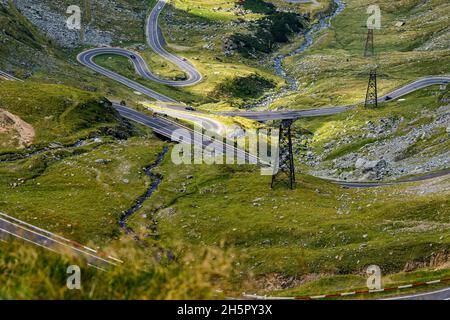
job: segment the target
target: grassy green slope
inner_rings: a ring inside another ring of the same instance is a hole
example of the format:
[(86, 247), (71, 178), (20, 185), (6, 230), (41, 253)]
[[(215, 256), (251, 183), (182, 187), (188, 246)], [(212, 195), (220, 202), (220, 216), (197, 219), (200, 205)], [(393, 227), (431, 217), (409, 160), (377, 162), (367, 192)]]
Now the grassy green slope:
[[(31, 147), (22, 150), (0, 149), (2, 160), (19, 159), (15, 161), (0, 163), (0, 210), (50, 230), (61, 233), (84, 242), (91, 241), (102, 243), (110, 240), (119, 234), (118, 220), (122, 211), (131, 207), (139, 196), (144, 193), (150, 181), (141, 169), (154, 161), (162, 148), (162, 142), (152, 138), (149, 132), (132, 129), (103, 99), (91, 93), (59, 85), (45, 85), (28, 82), (24, 83), (0, 81), (0, 107), (20, 117), (35, 128), (36, 135)], [(69, 146), (83, 138), (85, 143), (77, 146)], [(28, 157), (22, 158), (27, 154), (36, 150), (40, 152)], [(52, 147), (46, 151), (41, 149), (48, 146)]]
[[(58, 83), (93, 92), (98, 92), (104, 95), (124, 99), (136, 99), (137, 97), (131, 90), (109, 79), (102, 77), (77, 63), (75, 58), (82, 48), (71, 50), (62, 48), (53, 41), (49, 39), (19, 12), (11, 2), (8, 7), (0, 6), (0, 30), (4, 30), (0, 34), (0, 70), (7, 71), (22, 79), (29, 79), (35, 82), (44, 83)], [(143, 20), (138, 23), (139, 32), (137, 39), (144, 41)]]
[(74, 142), (78, 138), (103, 130), (120, 126), (121, 120), (116, 111), (108, 105), (107, 100), (95, 94), (60, 85), (43, 84), (27, 82), (25, 83), (5, 81), (0, 81), (0, 107), (20, 117), (25, 121), (33, 126), (36, 132), (36, 136), (34, 140), (34, 145), (44, 145), (56, 141), (67, 143)]
[[(448, 26), (447, 19), (450, 7), (447, 1), (439, 0), (429, 1), (425, 3), (415, 0), (397, 2), (385, 1), (378, 2), (382, 12), (382, 30), (375, 30), (375, 46), (377, 59), (364, 59), (363, 53), (367, 30), (365, 24), (368, 17), (365, 10), (372, 2), (364, 0), (347, 1), (346, 10), (334, 19), (332, 27), (321, 35), (310, 49), (304, 54), (289, 58), (284, 62), (288, 72), (296, 77), (301, 84), (298, 92), (276, 102), (273, 107), (288, 105), (292, 108), (305, 108), (354, 103), (364, 99), (367, 85), (369, 67), (375, 63), (379, 65), (379, 92), (385, 93), (421, 76), (449, 74), (450, 56), (448, 45)], [(395, 24), (400, 21), (404, 21), (405, 25), (399, 27)]]
[[(440, 90), (439, 86), (434, 86), (413, 93), (405, 97), (400, 101), (394, 101), (389, 103), (381, 104), (378, 109), (367, 109), (362, 106), (337, 115), (323, 117), (302, 119), (296, 123), (297, 127), (305, 128), (314, 133), (314, 137), (310, 144), (311, 148), (318, 154), (328, 153), (325, 159), (330, 160), (348, 153), (356, 151), (365, 145), (377, 141), (381, 141), (387, 137), (380, 136), (369, 139), (366, 136), (368, 132), (367, 124), (369, 121), (375, 125), (380, 125), (387, 119), (402, 120), (400, 125), (390, 137), (396, 137), (405, 135), (419, 126), (433, 121), (436, 117), (436, 110), (448, 104), (442, 100), (443, 94), (449, 90), (445, 91)], [(445, 152), (448, 148), (449, 140), (444, 133), (437, 139), (433, 136), (424, 136), (410, 146), (415, 153), (425, 152), (427, 148), (433, 146), (433, 140), (437, 140), (435, 148), (437, 152)], [(324, 146), (332, 141), (338, 141), (343, 138), (342, 133), (345, 133), (345, 138), (351, 137), (352, 138), (340, 145), (325, 151)]]
[[(204, 299), (223, 298), (223, 294), (218, 291), (226, 288), (225, 281), (230, 277), (232, 258), (230, 254), (208, 248), (184, 248), (183, 254), (180, 246), (176, 252), (178, 259), (174, 261), (162, 257), (158, 260), (154, 257), (158, 255), (157, 249), (153, 250), (151, 254), (146, 254), (128, 243), (121, 246), (107, 249), (109, 253), (123, 258), (125, 262), (123, 266), (111, 269), (105, 272), (87, 266), (85, 262), (67, 255), (61, 256), (42, 249), (22, 245), (18, 243), (8, 243), (0, 242), (0, 280), (2, 284), (0, 288), (0, 299), (19, 299), (59, 300), (70, 299), (99, 300), (145, 300)], [(69, 290), (66, 285), (68, 277), (67, 270), (70, 265), (78, 265), (81, 269), (81, 290)]]
[[(230, 34), (243, 29), (236, 21), (239, 17), (229, 12), (219, 12), (213, 11), (214, 6), (226, 9), (234, 8), (234, 3), (220, 3), (205, 1), (199, 3), (190, 1), (176, 1), (167, 6), (159, 20), (167, 42), (166, 49), (191, 61), (203, 76), (203, 81), (197, 85), (183, 88), (176, 88), (160, 85), (150, 81), (146, 81), (137, 76), (130, 62), (120, 57), (108, 56), (98, 57), (96, 61), (104, 66), (178, 100), (199, 106), (209, 103), (204, 109), (214, 109), (222, 102), (210, 98), (212, 93), (219, 87), (231, 79), (259, 74), (271, 81), (278, 87), (284, 84), (283, 80), (273, 75), (273, 72), (269, 66), (261, 65), (250, 59), (245, 59), (238, 55), (226, 58), (222, 51), (223, 34)], [(162, 78), (174, 78), (183, 76), (183, 73), (170, 63), (155, 55), (149, 48), (140, 52), (146, 59), (152, 71)], [(229, 107), (234, 103), (242, 103), (243, 98), (236, 98), (226, 102), (226, 106), (221, 105), (221, 107)], [(245, 16), (246, 19), (255, 19), (256, 15), (250, 14)], [(245, 97), (248, 101), (254, 97)], [(222, 30), (221, 35), (216, 30)]]
[[(167, 160), (160, 170), (164, 177), (163, 183), (151, 202), (143, 210), (149, 214), (156, 211), (159, 237), (162, 241), (173, 238), (196, 244), (219, 245), (223, 240), (227, 245), (235, 247), (243, 256), (242, 268), (262, 276), (274, 273), (286, 276), (303, 276), (311, 273), (348, 274), (360, 272), (369, 264), (379, 264), (386, 273), (399, 271), (410, 261), (428, 261), (434, 253), (448, 250), (449, 238), (448, 200), (445, 194), (435, 193), (412, 197), (408, 192), (414, 186), (402, 186), (379, 189), (357, 190), (344, 190), (333, 185), (307, 176), (299, 176), (296, 190), (290, 191), (280, 187), (270, 190), (270, 178), (260, 176), (257, 170), (244, 167), (206, 166), (178, 166), (176, 170)], [(135, 216), (135, 224), (142, 224), (141, 217)], [(448, 184), (448, 179), (437, 183)]]
[[(240, 261), (236, 265), (240, 271), (252, 272), (263, 279), (276, 275), (283, 279), (291, 276), (302, 280), (311, 275), (327, 276), (322, 282), (288, 292), (294, 294), (363, 285), (360, 274), (368, 264), (379, 264), (386, 274), (402, 271), (406, 264), (413, 262), (414, 268), (426, 265), (434, 258), (438, 263), (425, 272), (424, 278), (436, 275), (433, 270), (442, 264), (450, 244), (448, 197), (448, 177), (429, 182), (367, 190), (346, 190), (309, 176), (299, 176), (297, 190), (289, 191), (280, 187), (270, 191), (270, 178), (260, 176), (256, 168), (229, 166), (174, 166), (168, 156), (159, 170), (163, 177), (163, 183), (150, 201), (131, 219), (130, 224), (135, 230), (146, 229), (156, 215), (159, 244), (171, 245), (175, 241), (202, 246), (225, 246), (236, 248)], [(38, 130), (35, 144), (45, 145), (52, 142), (71, 143), (80, 138), (94, 135), (101, 140), (88, 139), (87, 144), (74, 148), (60, 148), (10, 163), (0, 163), (0, 210), (75, 240), (102, 245), (120, 236), (118, 219), (121, 212), (131, 206), (151, 183), (141, 169), (155, 160), (163, 144), (144, 129), (132, 130), (104, 106), (99, 95), (57, 85), (23, 84), (0, 81), (0, 107), (20, 116)], [(366, 62), (359, 58), (364, 34), (348, 32), (362, 26), (367, 1), (348, 1), (349, 10), (337, 19), (333, 29), (324, 35), (304, 58), (294, 57), (288, 63), (293, 72), (308, 84), (307, 89), (291, 97), (297, 107), (354, 101), (365, 87)], [(221, 55), (217, 21), (231, 21), (238, 18), (228, 13), (211, 11), (214, 2), (175, 1), (172, 10), (179, 24), (162, 21), (163, 29), (168, 35), (170, 49), (192, 60), (205, 77), (205, 82), (194, 87), (180, 90), (149, 84), (184, 101), (207, 102), (208, 94), (227, 78), (259, 73), (281, 85), (283, 81), (270, 75), (268, 68), (235, 56), (224, 60)], [(31, 67), (35, 72), (32, 80), (47, 82), (62, 81), (78, 87), (95, 86), (100, 93), (127, 99), (138, 99), (129, 90), (98, 76), (83, 68), (66, 64), (65, 56), (74, 61), (75, 52), (62, 52), (48, 44), (34, 29), (30, 35), (9, 10), (2, 13), (2, 25), (8, 24), (17, 34), (7, 36), (16, 40), (0, 48), (0, 55), (10, 57), (14, 51), (31, 57), (38, 54)], [(420, 37), (412, 30), (405, 32), (405, 40), (395, 49), (392, 23), (407, 11), (394, 11), (394, 3), (385, 1), (382, 5), (390, 10), (384, 23), (390, 26), (384, 37), (379, 38), (380, 61), (384, 61), (382, 91), (422, 74), (447, 72), (445, 64), (436, 64), (447, 59), (448, 51), (436, 48), (432, 51), (410, 51), (427, 42), (433, 33), (438, 33), (439, 19), (432, 20)], [(395, 102), (396, 116), (414, 117), (426, 103), (433, 103), (423, 92), (410, 96), (418, 100), (409, 106)], [(367, 113), (357, 110), (353, 118), (355, 125), (361, 125), (367, 115), (375, 119), (392, 113), (391, 107), (384, 107)], [(133, 71), (126, 60), (102, 57), (99, 62), (132, 76)], [(340, 131), (328, 131), (322, 118), (305, 124), (309, 129), (325, 131), (323, 142), (330, 139)], [(177, 76), (176, 70), (155, 58), (150, 64), (165, 77)], [(136, 273), (137, 278), (126, 282), (111, 280), (115, 288), (125, 286), (131, 288), (148, 279)], [(155, 297), (142, 291), (137, 295), (120, 296), (106, 290), (97, 297)], [(414, 1), (405, 1), (420, 18), (429, 4), (415, 7)], [(338, 127), (346, 125), (348, 114), (325, 119), (335, 122)], [(314, 75), (296, 68), (304, 63), (313, 65)], [(28, 288), (21, 297), (40, 297), (39, 293)], [(16, 65), (10, 69), (24, 76), (27, 68)], [(432, 1), (443, 12), (448, 9), (444, 2)], [(13, 291), (3, 291), (0, 296), (17, 297)], [(185, 296), (172, 293), (171, 297), (193, 297), (187, 289)], [(358, 11), (361, 21), (346, 15)], [(213, 51), (202, 48), (210, 42), (215, 44)], [(169, 274), (167, 279), (177, 282), (177, 276)], [(193, 29), (188, 23), (205, 23)], [(51, 58), (39, 64), (41, 55)], [(17, 274), (31, 272), (26, 269), (18, 269)], [(412, 18), (411, 26), (423, 20)], [(73, 297), (64, 293), (55, 297)], [(62, 267), (60, 262), (52, 261), (54, 265)], [(205, 35), (215, 38), (203, 40)], [(2, 256), (11, 259), (11, 253)], [(0, 274), (13, 274), (11, 270)], [(12, 150), (1, 152), (11, 154)]]

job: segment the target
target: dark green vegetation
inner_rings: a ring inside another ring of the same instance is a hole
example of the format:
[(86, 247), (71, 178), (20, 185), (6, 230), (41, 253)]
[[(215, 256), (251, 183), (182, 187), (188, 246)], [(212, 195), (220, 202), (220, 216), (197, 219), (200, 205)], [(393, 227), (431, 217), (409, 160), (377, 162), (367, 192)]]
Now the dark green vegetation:
[(223, 100), (235, 99), (237, 98), (242, 99), (257, 98), (261, 96), (265, 90), (274, 88), (275, 86), (274, 82), (258, 74), (252, 74), (248, 76), (225, 79), (225, 81), (216, 87), (215, 91), (211, 94), (211, 98)]
[[(252, 96), (242, 97), (229, 97), (218, 102), (214, 97), (216, 89), (230, 81), (239, 81), (240, 77), (246, 78), (256, 74), (274, 83), (279, 88), (285, 83), (282, 79), (273, 75), (273, 71), (270, 66), (260, 65), (253, 58), (246, 59), (237, 54), (233, 56), (225, 56), (222, 47), (225, 35), (239, 32), (246, 33), (246, 23), (241, 24), (234, 21), (240, 18), (247, 19), (247, 15), (243, 17), (232, 16), (227, 12), (214, 12), (213, 8), (221, 7), (225, 8), (231, 4), (226, 1), (221, 2), (209, 1), (194, 4), (189, 2), (175, 1), (167, 5), (160, 18), (160, 24), (167, 43), (167, 49), (191, 61), (203, 76), (203, 81), (195, 86), (183, 87), (169, 87), (145, 80), (136, 74), (134, 68), (128, 59), (122, 57), (102, 56), (96, 58), (96, 62), (105, 67), (141, 83), (176, 100), (191, 104), (200, 109), (209, 110), (226, 105), (240, 105), (245, 100), (253, 100)], [(178, 68), (156, 55), (150, 49), (140, 52), (146, 59), (152, 72), (162, 78), (179, 79), (185, 76)], [(134, 100), (141, 100), (146, 98), (135, 96)], [(217, 30), (223, 30), (219, 34)], [(258, 14), (258, 19), (262, 17)]]
[(0, 163), (0, 210), (46, 229), (63, 234), (68, 237), (83, 242), (93, 241), (97, 244), (108, 242), (119, 235), (118, 219), (122, 211), (131, 207), (139, 196), (143, 194), (150, 182), (142, 168), (153, 162), (161, 151), (163, 143), (155, 139), (147, 130), (134, 128), (120, 117), (109, 105), (108, 101), (91, 93), (59, 85), (51, 85), (0, 81), (0, 107), (12, 113), (33, 126), (36, 134), (31, 146), (19, 150), (8, 148), (0, 148), (0, 161), (9, 160), (14, 161)]
[[(0, 24), (3, 28), (2, 33), (6, 36), (13, 38), (20, 42), (37, 49), (42, 49), (42, 43), (51, 43), (48, 40), (36, 33), (30, 22), (25, 19), (21, 18), (19, 13), (15, 9), (8, 10), (5, 6), (0, 6)], [(1, 43), (5, 43), (7, 39), (2, 39)]]
[(304, 17), (294, 13), (273, 13), (257, 21), (255, 26), (251, 28), (250, 33), (239, 33), (233, 34), (230, 38), (237, 46), (237, 51), (245, 57), (253, 57), (258, 54), (271, 52), (281, 43), (285, 43), (289, 41), (289, 35), (306, 30), (308, 24)]
[(238, 3), (242, 3), (242, 7), (246, 10), (250, 10), (255, 13), (266, 14), (272, 14), (276, 12), (276, 6), (271, 3), (266, 2), (261, 0), (241, 0), (243, 1), (238, 1)]
[[(0, 5), (0, 57), (0, 70), (8, 72), (21, 79), (28, 79), (41, 83), (57, 83), (92, 92), (98, 92), (111, 98), (124, 99), (137, 98), (130, 90), (114, 81), (104, 78), (99, 81), (99, 77), (76, 62), (76, 56), (82, 49), (72, 49), (64, 48), (49, 38), (18, 11), (11, 1), (8, 6)], [(144, 43), (143, 20), (138, 22), (136, 28), (138, 35), (139, 43)], [(147, 5), (139, 2), (144, 18)], [(62, 4), (49, 2), (50, 7), (55, 6), (60, 9)], [(101, 19), (102, 22), (111, 21), (111, 19)], [(129, 0), (137, 5), (137, 1)], [(113, 22), (108, 24), (112, 26)]]

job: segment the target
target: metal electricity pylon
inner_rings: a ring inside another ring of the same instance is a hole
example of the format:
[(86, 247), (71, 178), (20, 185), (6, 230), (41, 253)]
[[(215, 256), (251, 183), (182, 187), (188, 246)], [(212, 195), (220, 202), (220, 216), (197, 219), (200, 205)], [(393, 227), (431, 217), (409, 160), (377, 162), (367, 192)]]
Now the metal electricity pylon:
[(94, 13), (95, 1), (93, 0), (85, 0), (84, 3), (85, 12), (86, 20), (85, 20), (87, 24), (90, 24), (92, 21), (94, 17)]
[(373, 107), (378, 107), (378, 103), (377, 82), (377, 72), (376, 68), (371, 70), (370, 69), (370, 74), (368, 86), (366, 96), (365, 102), (365, 106), (366, 108)]
[(271, 187), (274, 188), (275, 184), (283, 180), (287, 179), (290, 188), (293, 189), (295, 182), (295, 172), (292, 141), (291, 127), (295, 120), (293, 118), (288, 120), (282, 120), (282, 121), (279, 127), (279, 151), (278, 158), (276, 164), (276, 169), (278, 169), (272, 177), (272, 182)]
[[(365, 108), (372, 107), (378, 107), (377, 77), (377, 67), (376, 65), (373, 67), (371, 66), (365, 102)], [(364, 57), (368, 58), (369, 57), (373, 57), (376, 61), (374, 46), (374, 28), (368, 27), (367, 39), (365, 44)]]
[(368, 57), (373, 56), (375, 55), (374, 46), (374, 29), (372, 28), (368, 28), (368, 32), (365, 46), (364, 57)]

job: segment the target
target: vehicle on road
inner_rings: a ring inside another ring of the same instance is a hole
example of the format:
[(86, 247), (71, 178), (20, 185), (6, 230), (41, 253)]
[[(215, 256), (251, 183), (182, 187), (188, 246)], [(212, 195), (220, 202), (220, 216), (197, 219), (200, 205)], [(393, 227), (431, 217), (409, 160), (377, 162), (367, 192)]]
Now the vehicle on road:
[(386, 96), (385, 99), (385, 101), (389, 101), (393, 99), (392, 97), (388, 96)]
[(187, 106), (186, 108), (185, 106), (185, 110), (192, 111), (196, 111), (196, 109), (191, 106)]

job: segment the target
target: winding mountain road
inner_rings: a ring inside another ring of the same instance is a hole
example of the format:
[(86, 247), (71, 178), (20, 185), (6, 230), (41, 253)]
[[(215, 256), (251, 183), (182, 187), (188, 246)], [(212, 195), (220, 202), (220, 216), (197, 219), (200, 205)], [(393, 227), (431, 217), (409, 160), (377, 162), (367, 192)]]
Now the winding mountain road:
[[(339, 106), (316, 109), (296, 110), (288, 110), (251, 112), (227, 112), (221, 113), (221, 115), (230, 116), (238, 116), (261, 122), (276, 120), (291, 119), (332, 115), (341, 113), (356, 107), (356, 103), (355, 105)], [(400, 98), (413, 92), (433, 85), (444, 85), (450, 83), (450, 76), (434, 76), (428, 77), (421, 78), (399, 88), (383, 96), (378, 99), (379, 102), (388, 102)]]
[(190, 128), (165, 118), (157, 117), (151, 117), (135, 110), (113, 102), (113, 107), (118, 111), (121, 116), (128, 119), (141, 124), (150, 128), (155, 132), (175, 142), (192, 144), (202, 149), (208, 148), (214, 150), (216, 156), (233, 155), (237, 159), (245, 161), (248, 163), (263, 164), (259, 158), (241, 149), (237, 148), (233, 145), (225, 143), (219, 140), (197, 133), (197, 134)]
[[(111, 55), (118, 55), (126, 57), (131, 60), (137, 73), (144, 78), (165, 85), (178, 87), (194, 85), (202, 81), (202, 76), (190, 62), (171, 53), (164, 49), (163, 44), (164, 40), (159, 30), (158, 21), (160, 15), (168, 0), (160, 0), (153, 9), (147, 19), (146, 28), (147, 42), (150, 48), (164, 58), (176, 65), (188, 75), (188, 79), (178, 81), (161, 79), (152, 73), (149, 69), (144, 59), (137, 53), (126, 49), (118, 48), (96, 48), (85, 51), (78, 55), (78, 61), (87, 67), (107, 77), (123, 84), (134, 90), (154, 99), (158, 101), (167, 103), (167, 108), (175, 111), (180, 109), (179, 103), (173, 99), (148, 88), (143, 85), (136, 82), (98, 65), (93, 61), (95, 57), (106, 54)], [(303, 117), (311, 117), (331, 115), (341, 113), (355, 107), (355, 105), (348, 105), (304, 110), (255, 111), (253, 112), (226, 112), (220, 113), (220, 115), (231, 116), (238, 116), (262, 122), (273, 120), (292, 119)], [(379, 98), (379, 102), (387, 102), (401, 97), (420, 89), (433, 85), (448, 84), (450, 81), (450, 76), (431, 76), (416, 80), (389, 93)], [(204, 123), (206, 118), (200, 113), (192, 112), (185, 120), (192, 121), (193, 117), (201, 117)], [(179, 116), (183, 120), (183, 114)], [(218, 126), (213, 124), (211, 127)]]
[(122, 261), (114, 257), (101, 253), (96, 250), (80, 244), (43, 229), (30, 224), (23, 221), (0, 212), (0, 240), (4, 241), (11, 237), (31, 243), (57, 253), (68, 253), (72, 255), (80, 256), (84, 257), (90, 266), (98, 268), (102, 270), (109, 266), (116, 266), (122, 263)]
[(7, 73), (0, 70), (0, 78), (2, 78), (6, 80), (15, 81), (23, 81)]
[[(177, 66), (186, 73), (188, 79), (178, 81), (162, 79), (153, 74), (142, 57), (138, 53), (120, 48), (95, 48), (80, 53), (77, 58), (80, 63), (91, 69), (132, 89), (156, 100), (165, 103), (169, 109), (166, 113), (172, 112), (172, 116), (192, 122), (205, 123), (208, 129), (214, 128), (218, 130), (218, 124), (213, 120), (207, 119), (203, 114), (195, 112), (177, 112), (181, 109), (177, 101), (145, 86), (98, 65), (94, 61), (95, 57), (102, 55), (117, 55), (125, 57), (131, 60), (137, 73), (144, 78), (165, 85), (179, 87), (194, 85), (202, 81), (202, 76), (189, 61), (172, 54), (163, 48), (164, 40), (158, 26), (158, 18), (168, 0), (160, 0), (153, 9), (147, 19), (146, 28), (147, 41), (150, 48), (161, 56)], [(92, 266), (102, 269), (106, 266), (121, 263), (119, 259), (101, 254), (96, 251), (7, 215), (0, 212), (0, 240), (9, 237), (16, 237), (54, 251), (68, 251), (85, 257)], [(124, 117), (153, 129), (157, 133), (178, 142), (193, 141), (195, 145), (203, 147), (212, 146), (224, 153), (233, 152), (238, 158), (258, 162), (258, 158), (236, 147), (214, 140), (206, 139), (201, 135), (195, 135), (192, 130), (168, 119), (151, 117), (128, 107), (115, 103), (112, 106)], [(251, 112), (229, 112), (221, 114), (228, 116), (238, 116), (262, 122), (272, 120), (291, 119), (301, 117), (312, 117), (330, 115), (340, 113), (355, 107), (350, 105), (316, 109)], [(433, 85), (450, 83), (450, 76), (437, 76), (419, 79), (396, 90), (380, 98), (380, 102), (388, 101), (399, 98), (414, 91)], [(448, 174), (450, 170), (440, 172), (389, 183), (369, 183), (333, 182), (345, 187), (375, 187), (399, 183), (424, 180)], [(425, 297), (437, 299), (448, 299), (449, 288), (437, 292), (401, 297), (399, 299), (421, 299)], [(0, 70), (0, 77), (10, 80), (20, 80)], [(173, 132), (177, 132), (178, 136), (174, 138)]]
[[(97, 72), (119, 82), (164, 104), (166, 108), (161, 110), (155, 109), (155, 112), (202, 125), (207, 130), (221, 132), (226, 129), (218, 120), (208, 119), (206, 114), (192, 111), (180, 110), (180, 103), (147, 87), (98, 65), (93, 61), (96, 56), (107, 54), (113, 54), (126, 57), (131, 60), (137, 73), (146, 79), (170, 86), (184, 86), (193, 85), (201, 81), (202, 77), (192, 64), (184, 59), (168, 52), (163, 46), (164, 41), (158, 25), (158, 19), (168, 0), (160, 0), (152, 10), (147, 19), (146, 28), (147, 43), (151, 49), (186, 72), (188, 76), (187, 80), (177, 81), (160, 79), (150, 71), (144, 59), (137, 53), (122, 48), (98, 48), (85, 51), (78, 55), (79, 62)], [(273, 120), (293, 119), (303, 117), (312, 117), (332, 115), (344, 112), (355, 107), (355, 105), (349, 105), (303, 110), (290, 110), (251, 112), (229, 112), (219, 113), (223, 116), (238, 116), (262, 122)], [(387, 102), (397, 99), (422, 88), (434, 85), (449, 84), (450, 76), (431, 76), (418, 79), (379, 98), (379, 102)], [(449, 169), (395, 182), (382, 182), (366, 183), (339, 181), (331, 181), (344, 187), (356, 188), (379, 187), (399, 183), (425, 180), (449, 174)], [(129, 119), (140, 123), (145, 118), (144, 125), (159, 131), (163, 125), (160, 120), (157, 125), (155, 120), (150, 121), (145, 115), (129, 108), (125, 111), (118, 104), (114, 104), (115, 108)], [(166, 128), (172, 128), (177, 125), (173, 123)], [(250, 157), (247, 153), (243, 157)]]
[(93, 58), (103, 55), (117, 55), (125, 57), (131, 60), (137, 73), (145, 79), (169, 86), (180, 87), (193, 85), (198, 83), (202, 80), (202, 76), (191, 63), (185, 59), (174, 55), (164, 49), (158, 25), (158, 21), (160, 14), (168, 0), (160, 0), (153, 9), (147, 19), (146, 28), (147, 43), (151, 49), (162, 57), (176, 65), (188, 75), (188, 79), (179, 81), (163, 79), (158, 77), (150, 71), (147, 64), (140, 54), (127, 49), (107, 47), (90, 49), (81, 53), (77, 56), (78, 61), (89, 68), (105, 76), (123, 84), (158, 101), (170, 103), (177, 103), (177, 101), (144, 86), (136, 82), (107, 69), (95, 63)]

